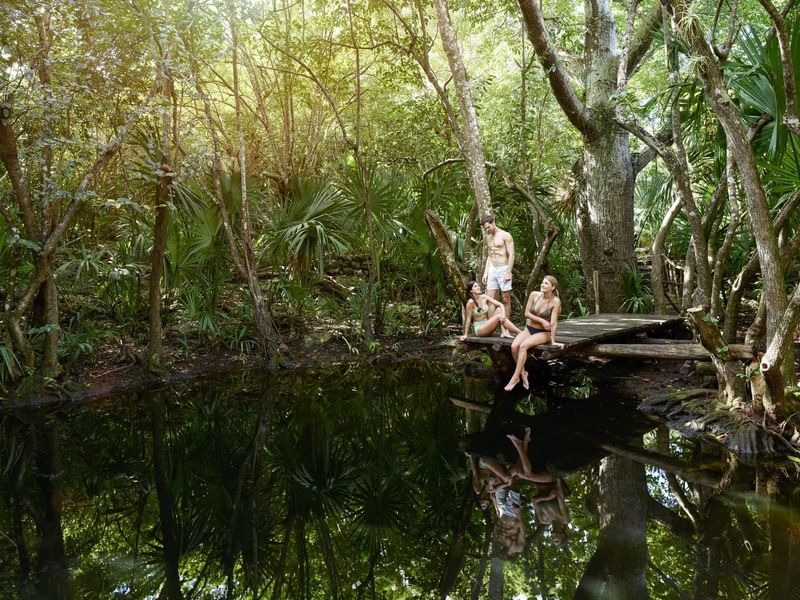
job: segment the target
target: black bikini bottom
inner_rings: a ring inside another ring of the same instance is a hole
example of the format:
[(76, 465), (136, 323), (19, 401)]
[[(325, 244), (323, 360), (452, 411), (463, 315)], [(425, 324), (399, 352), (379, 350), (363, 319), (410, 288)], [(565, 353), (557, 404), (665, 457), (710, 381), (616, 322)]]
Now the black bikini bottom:
[(546, 330), (530, 326), (531, 325), (526, 325), (527, 331), (528, 329), (529, 334), (534, 335), (538, 333), (544, 333), (547, 331)]

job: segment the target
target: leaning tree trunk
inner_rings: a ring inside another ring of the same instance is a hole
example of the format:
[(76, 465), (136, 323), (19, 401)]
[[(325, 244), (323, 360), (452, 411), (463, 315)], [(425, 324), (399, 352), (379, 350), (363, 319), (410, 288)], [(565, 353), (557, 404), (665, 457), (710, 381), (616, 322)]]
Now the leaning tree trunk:
[(246, 152), (241, 113), (242, 100), (240, 92), (238, 68), (238, 37), (237, 22), (233, 4), (229, 2), (229, 24), (231, 32), (233, 89), (236, 127), (238, 146), (238, 157), (241, 193), (242, 211), (241, 221), (242, 263), (246, 280), (253, 303), (254, 319), (261, 351), (266, 357), (273, 361), (277, 358), (280, 342), (280, 338), (270, 313), (264, 300), (257, 273), (258, 263), (252, 239), (250, 224), (250, 210), (247, 187), (247, 173)]
[[(694, 56), (698, 58), (698, 74), (702, 82), (710, 106), (724, 130), (736, 164), (740, 173), (763, 279), (763, 296), (767, 306), (766, 321), (767, 340), (771, 339), (778, 334), (780, 322), (788, 305), (788, 300), (784, 287), (784, 276), (775, 232), (772, 225), (766, 194), (762, 184), (752, 147), (740, 118), (731, 101), (727, 90), (721, 65), (707, 41), (697, 19), (689, 15), (689, 5), (687, 0), (668, 0), (672, 12), (673, 28), (678, 31)], [(784, 383), (791, 384), (795, 381), (793, 347), (787, 342), (778, 354), (778, 360), (769, 366), (769, 370), (776, 373), (765, 372), (769, 387), (769, 394), (777, 396), (779, 405)]]
[(455, 253), (450, 236), (448, 231), (437, 214), (430, 210), (425, 210), (425, 218), (437, 247), (441, 259), (445, 267), (449, 281), (464, 306), (467, 301), (467, 297), (465, 289), (467, 279), (455, 257)]
[(687, 314), (702, 344), (709, 352), (716, 371), (720, 394), (723, 401), (727, 406), (732, 406), (743, 401), (745, 397), (745, 381), (741, 364), (733, 358), (729, 347), (724, 341), (722, 334), (717, 326), (707, 319), (704, 307), (695, 307), (687, 310)]

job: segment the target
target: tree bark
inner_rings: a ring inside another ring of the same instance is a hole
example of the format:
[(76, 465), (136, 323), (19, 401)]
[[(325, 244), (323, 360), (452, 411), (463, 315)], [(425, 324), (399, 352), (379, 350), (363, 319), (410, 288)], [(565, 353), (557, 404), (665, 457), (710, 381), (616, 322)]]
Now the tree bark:
[[(754, 154), (746, 132), (727, 91), (721, 67), (706, 39), (697, 19), (688, 16), (689, 6), (687, 0), (668, 0), (672, 12), (673, 28), (680, 33), (693, 55), (698, 58), (698, 74), (702, 82), (710, 106), (722, 125), (740, 173), (757, 248), (763, 281), (763, 295), (767, 307), (766, 330), (768, 340), (777, 334), (780, 320), (788, 304), (776, 237), (773, 230), (765, 191), (761, 182)], [(793, 352), (788, 352), (780, 359), (781, 374), (787, 382), (794, 382), (794, 367)]]
[(180, 548), (178, 540), (178, 526), (176, 521), (175, 506), (169, 479), (169, 470), (163, 402), (151, 396), (150, 402), (153, 470), (158, 500), (159, 516), (162, 538), (162, 547), (165, 571), (164, 576), (164, 585), (159, 597), (168, 600), (183, 600), (179, 570), (180, 556)]
[(155, 193), (154, 202), (155, 220), (153, 232), (153, 244), (151, 254), (151, 267), (148, 294), (148, 314), (149, 326), (148, 345), (144, 362), (149, 367), (156, 367), (163, 351), (163, 333), (161, 315), (161, 283), (163, 272), (169, 222), (169, 187), (174, 175), (170, 166), (170, 119), (167, 107), (171, 105), (172, 89), (173, 83), (169, 65), (170, 59), (168, 51), (161, 47), (154, 31), (153, 45), (156, 53), (156, 65), (161, 88), (161, 137), (158, 150), (162, 156)]
[(257, 273), (257, 258), (254, 250), (250, 228), (250, 213), (247, 182), (246, 152), (241, 114), (241, 98), (239, 88), (238, 59), (238, 37), (237, 22), (233, 3), (228, 4), (228, 19), (231, 33), (233, 88), (238, 146), (238, 158), (242, 205), (241, 239), (242, 243), (242, 261), (245, 270), (247, 283), (253, 303), (254, 317), (260, 347), (265, 356), (270, 359), (276, 359), (279, 350), (280, 338), (264, 299)]
[(735, 360), (728, 345), (724, 341), (721, 332), (714, 322), (706, 318), (705, 310), (700, 306), (687, 310), (687, 314), (703, 346), (708, 350), (716, 370), (720, 393), (724, 404), (731, 406), (743, 402), (745, 398), (743, 371), (742, 367)]
[(481, 216), (493, 215), (492, 202), (485, 167), (485, 162), (477, 116), (472, 98), (470, 85), (457, 40), (455, 31), (451, 23), (446, 0), (434, 0), (437, 16), (437, 22), (442, 41), (443, 48), (455, 83), (463, 129), (463, 152), (471, 185)]
[(40, 517), (36, 520), (39, 538), (39, 544), (36, 569), (36, 589), (38, 597), (59, 600), (69, 600), (73, 596), (70, 584), (70, 578), (65, 551), (61, 518), (62, 514), (62, 491), (63, 466), (61, 461), (60, 440), (61, 434), (53, 422), (43, 422), (37, 429), (40, 444), (36, 453), (36, 460), (41, 508)]
[(425, 218), (438, 249), (440, 257), (444, 264), (448, 279), (463, 305), (466, 305), (467, 299), (465, 288), (467, 281), (466, 277), (455, 258), (455, 254), (449, 233), (436, 213), (430, 210), (425, 210)]
[[(585, 4), (587, 43), (584, 59), (586, 103), (581, 102), (571, 84), (565, 69), (549, 39), (540, 5), (536, 0), (518, 0), (529, 35), (558, 102), (568, 119), (581, 134), (584, 144), (584, 179), (579, 191), (576, 216), (581, 260), (586, 281), (592, 281), (592, 272), (597, 271), (603, 284), (598, 291), (600, 310), (610, 312), (618, 310), (624, 300), (623, 279), (627, 265), (634, 262), (633, 202), (634, 170), (627, 132), (616, 127), (613, 122), (615, 107), (614, 102), (619, 64), (619, 55), (616, 43), (616, 27), (609, 3), (605, 0)], [(629, 56), (626, 72), (631, 73), (643, 55), (640, 45), (635, 44)], [(589, 304), (595, 304), (592, 290)]]

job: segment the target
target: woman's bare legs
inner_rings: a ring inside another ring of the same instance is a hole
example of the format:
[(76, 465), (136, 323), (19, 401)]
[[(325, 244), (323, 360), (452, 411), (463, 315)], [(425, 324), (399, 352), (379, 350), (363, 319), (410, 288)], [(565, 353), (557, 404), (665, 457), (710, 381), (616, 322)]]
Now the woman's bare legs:
[(530, 335), (526, 328), (519, 332), (512, 342), (511, 350), (514, 361), (516, 363), (518, 355), (519, 347)]
[[(545, 332), (540, 332), (526, 337), (518, 347), (516, 365), (513, 375), (504, 389), (510, 392), (519, 382), (526, 363), (529, 348), (546, 343), (549, 338), (549, 333)], [(512, 355), (513, 353), (513, 343), (512, 345)]]
[(498, 326), (502, 321), (504, 317), (501, 314), (497, 313), (485, 321), (481, 321), (481, 324), (478, 328), (476, 333), (481, 337), (487, 337), (492, 335)]
[(514, 446), (518, 454), (518, 461), (516, 465), (512, 466), (511, 471), (512, 476), (519, 477), (537, 483), (552, 483), (557, 480), (552, 474), (546, 473), (538, 473), (533, 471), (528, 452), (528, 445), (531, 438), (531, 430), (527, 426), (524, 438), (521, 440), (513, 434), (508, 434), (507, 436)]
[(510, 334), (519, 334), (521, 331), (517, 326), (506, 317), (503, 322), (503, 326), (505, 330), (505, 335), (501, 335), (501, 337), (514, 337)]
[(508, 332), (508, 330), (518, 334), (521, 330), (513, 324), (508, 318), (504, 316), (504, 312), (500, 310), (494, 315), (485, 321), (484, 321), (477, 331), (478, 335), (482, 337), (486, 337), (491, 336), (499, 324), (501, 327), (501, 337), (512, 337)]

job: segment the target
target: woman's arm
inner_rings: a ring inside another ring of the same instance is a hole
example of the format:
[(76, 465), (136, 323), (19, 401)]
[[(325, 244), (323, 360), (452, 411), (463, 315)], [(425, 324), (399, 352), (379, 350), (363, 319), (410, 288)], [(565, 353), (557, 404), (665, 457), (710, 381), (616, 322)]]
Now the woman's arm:
[(550, 325), (547, 320), (540, 317), (533, 313), (533, 308), (541, 293), (542, 292), (533, 291), (530, 296), (525, 310), (525, 315), (526, 319), (538, 324), (546, 329), (549, 329)]
[(560, 299), (557, 298), (555, 303), (551, 310), (550, 323), (550, 343), (554, 345), (557, 344), (556, 339), (556, 335), (558, 319), (559, 315), (560, 315), (561, 305)]
[(569, 513), (568, 508), (565, 501), (564, 491), (562, 483), (559, 478), (556, 483), (558, 501), (559, 509), (559, 516), (561, 517), (561, 521), (565, 524), (569, 523)]
[(505, 308), (503, 304), (494, 298), (490, 296), (483, 294), (485, 295), (481, 295), (486, 298), (488, 302), (499, 308), (503, 310), (504, 313)]
[(474, 309), (474, 303), (472, 299), (469, 299), (466, 305), (465, 312), (466, 313), (465, 320), (465, 325), (463, 334), (462, 339), (464, 339), (468, 336), (468, 332), (472, 321), (472, 313)]
[(532, 313), (532, 309), (535, 302), (535, 296), (538, 292), (534, 291), (529, 295), (528, 301), (527, 301), (524, 314), (526, 319), (535, 321), (538, 318)]

